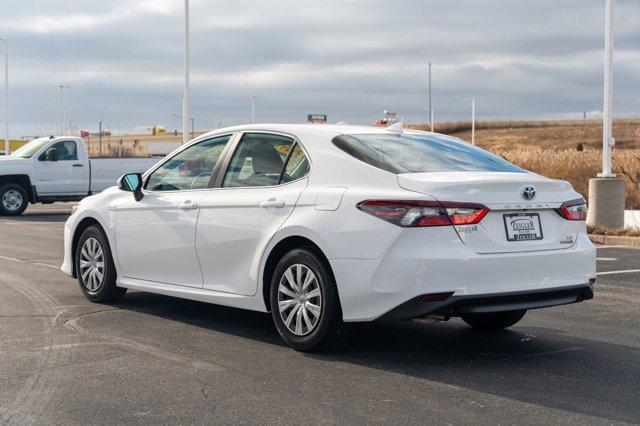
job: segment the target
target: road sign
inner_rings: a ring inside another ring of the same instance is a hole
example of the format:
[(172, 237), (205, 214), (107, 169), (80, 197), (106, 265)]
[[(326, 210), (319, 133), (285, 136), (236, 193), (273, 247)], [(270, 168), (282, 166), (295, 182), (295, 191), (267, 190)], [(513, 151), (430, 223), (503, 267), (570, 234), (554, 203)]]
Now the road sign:
[(316, 124), (323, 124), (327, 122), (327, 115), (321, 114), (308, 114), (308, 122)]

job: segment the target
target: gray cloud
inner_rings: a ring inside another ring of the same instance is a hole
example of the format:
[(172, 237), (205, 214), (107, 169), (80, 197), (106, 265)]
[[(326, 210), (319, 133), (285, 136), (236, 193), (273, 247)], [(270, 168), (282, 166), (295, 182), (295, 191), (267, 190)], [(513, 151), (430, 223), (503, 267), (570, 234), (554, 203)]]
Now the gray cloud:
[[(386, 109), (396, 110), (409, 122), (424, 121), (426, 101), (426, 61), (433, 61), (434, 106), (438, 120), (464, 119), (468, 114), (467, 96), (477, 97), (479, 118), (554, 118), (585, 110), (601, 110), (602, 87), (604, 6), (603, 0), (529, 1), (486, 0), (437, 1), (409, 0), (395, 2), (362, 0), (332, 1), (216, 1), (192, 0), (191, 38), (192, 58), (192, 113), (201, 129), (215, 127), (221, 114), (226, 125), (246, 122), (249, 114), (247, 94), (259, 95), (257, 113), (259, 121), (302, 122), (308, 113), (327, 113), (331, 121), (345, 120), (355, 123), (371, 123)], [(73, 127), (95, 129), (100, 117), (116, 131), (158, 122), (174, 129), (182, 94), (182, 0), (109, 1), (24, 1), (4, 0), (0, 6), (0, 32), (8, 34), (11, 45), (12, 137), (35, 134), (37, 105), (44, 106), (43, 127), (50, 132), (57, 128), (58, 113), (57, 92), (52, 86), (61, 82), (73, 86), (65, 94)], [(615, 114), (637, 116), (640, 81), (640, 3), (634, 0), (616, 0)]]

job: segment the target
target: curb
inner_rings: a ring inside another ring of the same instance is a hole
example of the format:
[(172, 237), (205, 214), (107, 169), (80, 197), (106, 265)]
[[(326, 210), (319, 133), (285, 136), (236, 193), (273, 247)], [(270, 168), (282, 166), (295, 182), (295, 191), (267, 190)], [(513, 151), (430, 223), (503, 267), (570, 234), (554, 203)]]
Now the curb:
[(620, 245), (632, 247), (640, 247), (640, 237), (613, 236), (603, 235), (589, 234), (589, 237), (592, 242), (596, 244), (607, 245)]

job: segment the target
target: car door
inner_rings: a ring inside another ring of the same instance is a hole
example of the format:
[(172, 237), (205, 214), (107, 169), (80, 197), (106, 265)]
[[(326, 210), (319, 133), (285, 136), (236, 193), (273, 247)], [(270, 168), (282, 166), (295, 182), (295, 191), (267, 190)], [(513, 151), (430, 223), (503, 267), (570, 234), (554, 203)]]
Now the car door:
[[(88, 182), (87, 169), (88, 159), (79, 158), (78, 149), (76, 142), (72, 140), (66, 141), (58, 141), (47, 147), (40, 155), (36, 164), (37, 170), (37, 181), (36, 186), (39, 196), (69, 196), (87, 194), (88, 190)], [(57, 151), (57, 161), (47, 161), (46, 152), (53, 148)]]
[(146, 176), (143, 191), (143, 198), (138, 202), (131, 196), (111, 207), (116, 210), (116, 250), (121, 272), (124, 277), (161, 283), (194, 287), (202, 287), (202, 274), (195, 248), (196, 225), (202, 201), (209, 191), (217, 164), (231, 136), (225, 135), (204, 140), (178, 152)]
[(203, 272), (204, 288), (241, 295), (252, 295), (256, 293), (260, 259), (265, 247), (293, 210), (300, 195), (306, 186), (309, 167), (309, 160), (299, 143), (290, 136), (268, 133), (245, 133), (238, 141), (232, 155), (227, 161), (226, 171), (218, 176), (216, 187), (203, 199), (197, 228), (196, 245)]

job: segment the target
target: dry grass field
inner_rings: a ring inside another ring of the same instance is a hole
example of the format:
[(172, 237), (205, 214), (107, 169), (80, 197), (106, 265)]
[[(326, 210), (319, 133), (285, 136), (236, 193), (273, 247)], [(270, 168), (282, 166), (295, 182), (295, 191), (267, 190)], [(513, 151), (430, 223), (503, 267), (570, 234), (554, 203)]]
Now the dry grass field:
[[(513, 163), (526, 169), (553, 178), (569, 180), (576, 190), (588, 197), (588, 180), (601, 171), (602, 122), (592, 120), (577, 120), (575, 121), (499, 121), (477, 122), (476, 127), (476, 145), (495, 153)], [(616, 145), (613, 151), (613, 168), (615, 173), (626, 180), (626, 209), (640, 209), (640, 119), (620, 119), (614, 121), (614, 134)], [(468, 141), (471, 137), (470, 122), (451, 122), (436, 125), (435, 131), (452, 135)], [(409, 127), (425, 129), (424, 124)]]

